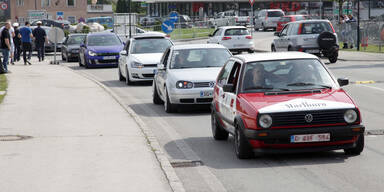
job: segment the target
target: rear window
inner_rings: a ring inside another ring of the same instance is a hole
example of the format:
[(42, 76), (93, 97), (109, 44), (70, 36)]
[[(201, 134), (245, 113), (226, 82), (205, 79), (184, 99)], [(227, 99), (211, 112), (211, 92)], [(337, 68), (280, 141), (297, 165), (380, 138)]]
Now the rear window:
[(245, 35), (249, 35), (249, 31), (247, 29), (241, 28), (237, 28), (232, 29), (227, 29), (225, 32), (225, 36), (236, 36)]
[(284, 16), (284, 13), (280, 11), (268, 11), (268, 15), (266, 16), (271, 17), (279, 17)]
[(327, 22), (317, 22), (315, 23), (304, 23), (300, 24), (300, 34), (319, 34), (326, 31), (329, 32), (333, 33), (333, 31), (329, 23)]

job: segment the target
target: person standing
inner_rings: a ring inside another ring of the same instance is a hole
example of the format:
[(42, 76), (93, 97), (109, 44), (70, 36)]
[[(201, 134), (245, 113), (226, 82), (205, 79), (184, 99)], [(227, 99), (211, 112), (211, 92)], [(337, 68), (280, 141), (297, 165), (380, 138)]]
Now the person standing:
[(13, 37), (14, 47), (15, 47), (14, 54), (14, 58), (13, 62), (15, 61), (17, 61), (15, 62), (20, 61), (21, 49), (21, 39), (20, 30), (18, 29), (19, 25), (18, 23), (14, 23), (13, 26), (15, 32), (15, 36)]
[[(10, 34), (10, 44), (11, 46), (9, 58), (11, 59), (11, 64), (13, 64), (14, 49), (14, 45), (13, 38), (15, 36), (14, 29), (11, 24), (11, 20), (7, 20), (7, 23), (10, 23), (11, 26), (10, 27), (8, 30)], [(0, 35), (1, 33), (5, 28), (5, 26), (4, 26), (0, 28)]]
[(37, 29), (36, 27), (33, 31), (33, 35), (35, 40), (35, 46), (38, 52), (38, 56), (39, 62), (42, 61), (44, 61), (45, 45), (43, 44), (46, 42), (48, 42), (47, 37), (47, 35), (44, 29), (41, 27), (42, 23), (43, 22), (39, 21), (37, 23)]
[[(25, 23), (25, 27), (22, 27), (20, 30), (21, 40), (22, 44), (23, 56), (24, 65), (28, 64), (31, 65), (30, 61), (32, 53), (32, 37), (33, 39), (32, 31), (30, 27), (30, 24), (27, 20)], [(27, 56), (27, 50), (28, 52), (28, 59)]]
[(10, 30), (11, 26), (10, 22), (6, 22), (6, 23), (3, 30), (1, 32), (1, 39), (0, 37), (1, 46), (3, 57), (2, 68), (5, 73), (9, 72), (7, 67), (9, 59), (11, 47), (11, 45), (10, 41), (11, 37), (9, 33), (9, 28)]

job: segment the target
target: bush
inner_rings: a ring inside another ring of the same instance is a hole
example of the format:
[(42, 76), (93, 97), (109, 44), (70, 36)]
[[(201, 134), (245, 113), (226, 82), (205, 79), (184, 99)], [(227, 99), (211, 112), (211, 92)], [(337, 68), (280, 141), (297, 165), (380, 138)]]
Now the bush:
[(82, 33), (89, 33), (90, 32), (90, 28), (88, 26), (84, 26), (82, 30)]

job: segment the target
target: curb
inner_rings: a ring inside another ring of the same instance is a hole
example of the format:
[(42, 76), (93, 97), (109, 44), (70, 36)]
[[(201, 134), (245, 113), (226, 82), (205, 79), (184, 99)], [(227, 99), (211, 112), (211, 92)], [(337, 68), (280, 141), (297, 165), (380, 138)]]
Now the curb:
[(125, 106), (121, 98), (117, 95), (109, 88), (100, 82), (95, 78), (91, 75), (78, 71), (71, 69), (67, 66), (63, 65), (59, 65), (73, 72), (95, 83), (107, 92), (126, 112), (132, 117), (139, 127), (144, 135), (147, 142), (151, 148), (160, 166), (164, 173), (173, 192), (184, 192), (186, 191), (183, 185), (167, 157), (161, 148), (161, 146), (153, 132), (147, 127), (142, 119), (130, 108)]

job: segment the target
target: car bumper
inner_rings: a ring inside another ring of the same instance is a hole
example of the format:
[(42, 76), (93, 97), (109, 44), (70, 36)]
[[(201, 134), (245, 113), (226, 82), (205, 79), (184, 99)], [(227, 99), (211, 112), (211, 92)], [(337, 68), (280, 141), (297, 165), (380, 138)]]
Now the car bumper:
[(223, 45), (229, 49), (230, 51), (243, 50), (254, 50), (254, 44), (252, 40), (248, 43), (240, 44), (227, 44), (223, 43)]
[(155, 70), (158, 68), (152, 67), (145, 67), (143, 68), (131, 68), (129, 69), (130, 77), (131, 77), (130, 80), (135, 81), (152, 81), (154, 77), (155, 73)]
[(179, 89), (175, 88), (170, 90), (169, 94), (170, 102), (174, 104), (211, 104), (213, 99), (213, 88), (201, 88), (183, 89)]
[[(272, 153), (306, 152), (325, 151), (341, 149), (345, 149), (354, 147), (358, 137), (359, 136), (364, 133), (365, 127), (362, 125), (345, 125), (347, 126), (323, 127), (299, 128), (285, 129), (263, 129), (261, 130), (245, 129), (244, 132), (245, 135), (249, 140), (254, 149), (255, 152)], [(290, 140), (292, 135), (313, 134), (319, 134), (322, 133), (330, 133), (330, 141), (322, 142), (293, 143), (292, 144)], [(260, 133), (266, 133), (266, 136), (260, 136)]]
[(88, 56), (87, 59), (87, 64), (90, 66), (113, 66), (117, 67), (118, 63), (119, 56), (115, 56), (115, 59), (104, 59), (104, 56)]
[(339, 50), (338, 46), (333, 46), (335, 47), (328, 49), (330, 50), (322, 50), (321, 48), (317, 47), (308, 47), (296, 46), (298, 47), (293, 47), (293, 50), (296, 51), (304, 52), (312, 54), (319, 55), (323, 53), (325, 55), (327, 55), (328, 52), (332, 53), (334, 50), (337, 54)]

